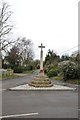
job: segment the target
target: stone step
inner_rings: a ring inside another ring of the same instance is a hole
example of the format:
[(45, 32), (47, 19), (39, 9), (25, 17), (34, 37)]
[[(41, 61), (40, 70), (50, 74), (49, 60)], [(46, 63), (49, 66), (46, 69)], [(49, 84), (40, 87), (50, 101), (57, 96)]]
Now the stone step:
[(52, 82), (48, 80), (49, 81), (41, 80), (32, 80), (31, 83), (36, 84), (50, 84)]
[(35, 84), (31, 83), (28, 85), (35, 87), (52, 87), (54, 85), (52, 83), (48, 84)]
[(29, 84), (30, 86), (37, 87), (52, 87), (54, 85), (52, 83), (46, 75), (42, 75), (40, 74), (36, 76)]

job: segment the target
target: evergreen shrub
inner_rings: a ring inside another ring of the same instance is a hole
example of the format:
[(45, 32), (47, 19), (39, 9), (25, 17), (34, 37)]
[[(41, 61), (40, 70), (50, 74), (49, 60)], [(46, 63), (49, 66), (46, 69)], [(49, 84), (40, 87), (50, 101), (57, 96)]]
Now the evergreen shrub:
[(14, 72), (15, 73), (22, 73), (24, 70), (25, 69), (21, 66), (17, 66), (19, 67), (15, 67), (13, 68)]
[(62, 69), (63, 75), (63, 79), (66, 80), (73, 79), (77, 79), (78, 77), (78, 70), (79, 70), (77, 65), (74, 65), (71, 63), (64, 65)]
[(58, 69), (50, 69), (47, 73), (48, 77), (53, 77), (58, 75)]

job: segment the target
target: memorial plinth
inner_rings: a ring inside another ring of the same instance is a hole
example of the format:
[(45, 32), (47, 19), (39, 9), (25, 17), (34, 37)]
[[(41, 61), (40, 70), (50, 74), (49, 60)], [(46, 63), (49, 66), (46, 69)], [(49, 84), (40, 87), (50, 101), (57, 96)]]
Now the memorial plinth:
[(46, 75), (42, 75), (40, 74), (34, 78), (29, 84), (30, 86), (37, 87), (52, 87), (54, 85), (52, 83)]
[(40, 71), (38, 75), (29, 83), (30, 86), (37, 87), (52, 87), (53, 85), (51, 81), (49, 79), (44, 73), (43, 66), (43, 52), (44, 51), (41, 49), (46, 47), (42, 45), (42, 42), (40, 47), (39, 45), (39, 48), (41, 48), (40, 55)]

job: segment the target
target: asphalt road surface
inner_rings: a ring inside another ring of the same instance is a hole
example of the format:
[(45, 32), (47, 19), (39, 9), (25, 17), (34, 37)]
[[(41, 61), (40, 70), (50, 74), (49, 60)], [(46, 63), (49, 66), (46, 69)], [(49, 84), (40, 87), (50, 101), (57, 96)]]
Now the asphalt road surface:
[(11, 80), (4, 80), (2, 83), (2, 89), (3, 87), (2, 96), (2, 115), (5, 119), (6, 118), (11, 116), (17, 118), (15, 117), (22, 118), (78, 118), (78, 92), (76, 91), (11, 91), (7, 90), (8, 88), (13, 87), (17, 85), (23, 84), (28, 82), (33, 79), (33, 78), (36, 74), (37, 73), (33, 73), (33, 74), (25, 76), (25, 77), (18, 78)]

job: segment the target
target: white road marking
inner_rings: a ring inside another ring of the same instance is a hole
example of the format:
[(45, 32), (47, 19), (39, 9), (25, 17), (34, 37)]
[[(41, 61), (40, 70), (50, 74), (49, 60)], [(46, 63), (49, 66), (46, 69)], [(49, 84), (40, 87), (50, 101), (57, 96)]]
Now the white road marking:
[(27, 114), (23, 114), (13, 115), (1, 116), (0, 117), (1, 118), (6, 118), (15, 117), (19, 117), (22, 116), (20, 117), (24, 116), (35, 115), (40, 114), (38, 113), (29, 113)]
[(7, 89), (0, 89), (0, 91), (5, 91)]

